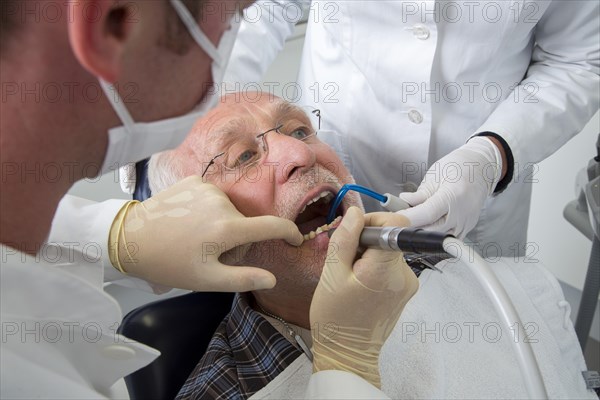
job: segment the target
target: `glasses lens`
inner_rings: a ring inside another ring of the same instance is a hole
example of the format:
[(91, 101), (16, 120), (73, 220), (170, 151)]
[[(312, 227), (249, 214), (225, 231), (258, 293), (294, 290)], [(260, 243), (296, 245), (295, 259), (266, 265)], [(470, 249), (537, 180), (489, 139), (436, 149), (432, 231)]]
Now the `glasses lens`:
[(320, 111), (311, 107), (301, 107), (302, 112), (292, 116), (287, 116), (285, 120), (280, 121), (278, 132), (287, 136), (303, 141), (309, 141), (314, 140), (320, 124)]
[(257, 135), (246, 135), (221, 151), (223, 155), (214, 162), (228, 170), (240, 170), (254, 166), (268, 154), (268, 139), (269, 135), (280, 134), (308, 143), (316, 141), (317, 132), (322, 122), (321, 119), (320, 110), (313, 107), (300, 107), (303, 112), (292, 115), (288, 115), (285, 119), (280, 121), (274, 128)]
[(263, 149), (262, 143), (258, 139), (252, 138), (248, 138), (248, 140), (243, 140), (235, 143), (227, 149), (223, 162), (225, 167), (229, 169), (234, 169), (243, 168), (257, 162), (262, 157)]

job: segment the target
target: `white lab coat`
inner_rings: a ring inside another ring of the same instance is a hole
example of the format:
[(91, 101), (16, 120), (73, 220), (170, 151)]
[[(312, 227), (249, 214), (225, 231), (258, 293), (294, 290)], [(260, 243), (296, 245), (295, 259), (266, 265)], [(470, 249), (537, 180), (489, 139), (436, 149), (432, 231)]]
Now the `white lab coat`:
[[(474, 134), (490, 131), (501, 135), (511, 147), (515, 162), (515, 175), (511, 185), (501, 194), (487, 200), (478, 224), (468, 237), (489, 257), (523, 255), (526, 247), (526, 235), (532, 183), (536, 182), (537, 163), (551, 154), (581, 130), (598, 108), (600, 98), (598, 24), (599, 1), (480, 1), (476, 2), (434, 1), (351, 1), (312, 2), (298, 82), (301, 94), (295, 97), (291, 82), (283, 92), (284, 98), (322, 109), (323, 128), (338, 131), (344, 139), (338, 151), (349, 155), (345, 160), (358, 183), (382, 192), (396, 194), (420, 183), (429, 166), (464, 143)], [(251, 22), (242, 25), (226, 78), (227, 82), (240, 82), (239, 88), (253, 89), (247, 82), (258, 82), (292, 30), (294, 10), (288, 2), (263, 1), (261, 14), (250, 8), (247, 12)], [(377, 210), (377, 203), (366, 198), (367, 210)], [(273, 87), (270, 82), (262, 87), (268, 91)], [(281, 3), (283, 8), (274, 7), (272, 3)], [(450, 168), (437, 173), (452, 173)]]
[(122, 318), (121, 309), (117, 302), (104, 292), (102, 285), (94, 284), (93, 274), (84, 265), (83, 255), (73, 251), (73, 262), (67, 265), (50, 263), (58, 253), (41, 251), (39, 257), (31, 257), (2, 245), (2, 264), (0, 280), (2, 338), (0, 353), (0, 398), (71, 398), (75, 399), (92, 398), (129, 398), (122, 378), (154, 360), (161, 353), (149, 347), (126, 338), (116, 333)]

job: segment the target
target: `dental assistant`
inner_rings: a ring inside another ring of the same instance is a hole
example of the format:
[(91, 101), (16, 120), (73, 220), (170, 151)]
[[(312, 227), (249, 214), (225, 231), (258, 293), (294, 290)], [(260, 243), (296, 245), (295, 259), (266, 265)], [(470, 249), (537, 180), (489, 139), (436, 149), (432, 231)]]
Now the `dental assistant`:
[[(243, 243), (279, 238), (298, 245), (303, 239), (293, 222), (273, 217), (244, 218), (217, 187), (202, 183), (199, 178), (188, 178), (153, 200), (141, 203), (112, 201), (98, 204), (64, 195), (76, 181), (103, 173), (113, 167), (137, 161), (181, 142), (195, 120), (215, 103), (207, 84), (221, 81), (237, 31), (234, 11), (250, 3), (237, 1), (149, 1), (85, 0), (52, 3), (55, 13), (49, 15), (46, 2), (9, 0), (2, 1), (0, 62), (2, 73), (1, 164), (1, 305), (0, 398), (85, 398), (128, 397), (121, 378), (150, 363), (160, 354), (155, 350), (116, 334), (122, 316), (118, 304), (103, 291), (104, 268), (115, 277), (116, 269), (154, 284), (195, 290), (238, 291), (271, 287), (275, 284), (274, 276), (260, 269), (226, 267), (218, 262), (219, 254)], [(68, 88), (57, 96), (56, 88)]]
[[(414, 207), (402, 212), (416, 226), (451, 233), (471, 243), (488, 256), (523, 256), (527, 247), (527, 230), (532, 184), (536, 182), (537, 165), (581, 130), (598, 109), (600, 98), (599, 2), (592, 1), (395, 1), (258, 2), (246, 11), (251, 22), (243, 24), (231, 59), (241, 61), (228, 71), (225, 80), (236, 83), (259, 82), (299, 18), (299, 3), (311, 6), (298, 79), (281, 87), (287, 100), (317, 107), (323, 113), (323, 129), (338, 131), (339, 137), (330, 142), (343, 157), (357, 183), (379, 192), (397, 194)], [(380, 209), (378, 202), (365, 200), (367, 211)], [(264, 45), (256, 51), (251, 45), (259, 38)]]

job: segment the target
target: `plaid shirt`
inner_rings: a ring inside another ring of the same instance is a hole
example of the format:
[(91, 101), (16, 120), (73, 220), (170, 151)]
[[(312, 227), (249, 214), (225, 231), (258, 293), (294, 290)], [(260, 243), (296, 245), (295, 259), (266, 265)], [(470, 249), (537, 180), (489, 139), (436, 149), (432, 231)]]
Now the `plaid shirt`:
[[(238, 293), (234, 300), (231, 312), (226, 316), (214, 335), (206, 352), (178, 394), (177, 399), (247, 399), (264, 387), (291, 364), (296, 358), (303, 354), (282, 335), (261, 315), (249, 307), (246, 296)], [(440, 261), (442, 257), (429, 256), (406, 260), (417, 277), (427, 267)]]
[(257, 312), (249, 308), (246, 295), (236, 294), (231, 312), (226, 316), (214, 335), (206, 352), (178, 394), (177, 399), (247, 399), (264, 387), (303, 353), (294, 346)]

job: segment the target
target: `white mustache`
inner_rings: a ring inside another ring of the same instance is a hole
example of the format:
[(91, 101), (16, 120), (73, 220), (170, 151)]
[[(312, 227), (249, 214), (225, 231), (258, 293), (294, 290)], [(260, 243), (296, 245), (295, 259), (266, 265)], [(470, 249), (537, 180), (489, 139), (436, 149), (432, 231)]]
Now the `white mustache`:
[(293, 220), (297, 217), (295, 213), (298, 208), (297, 206), (303, 199), (306, 193), (310, 190), (321, 185), (329, 185), (334, 187), (338, 192), (344, 184), (354, 182), (350, 176), (344, 177), (337, 177), (334, 172), (322, 166), (318, 165), (309, 169), (300, 175), (296, 176), (287, 183), (288, 187), (277, 200), (274, 206), (277, 216), (291, 220)]

